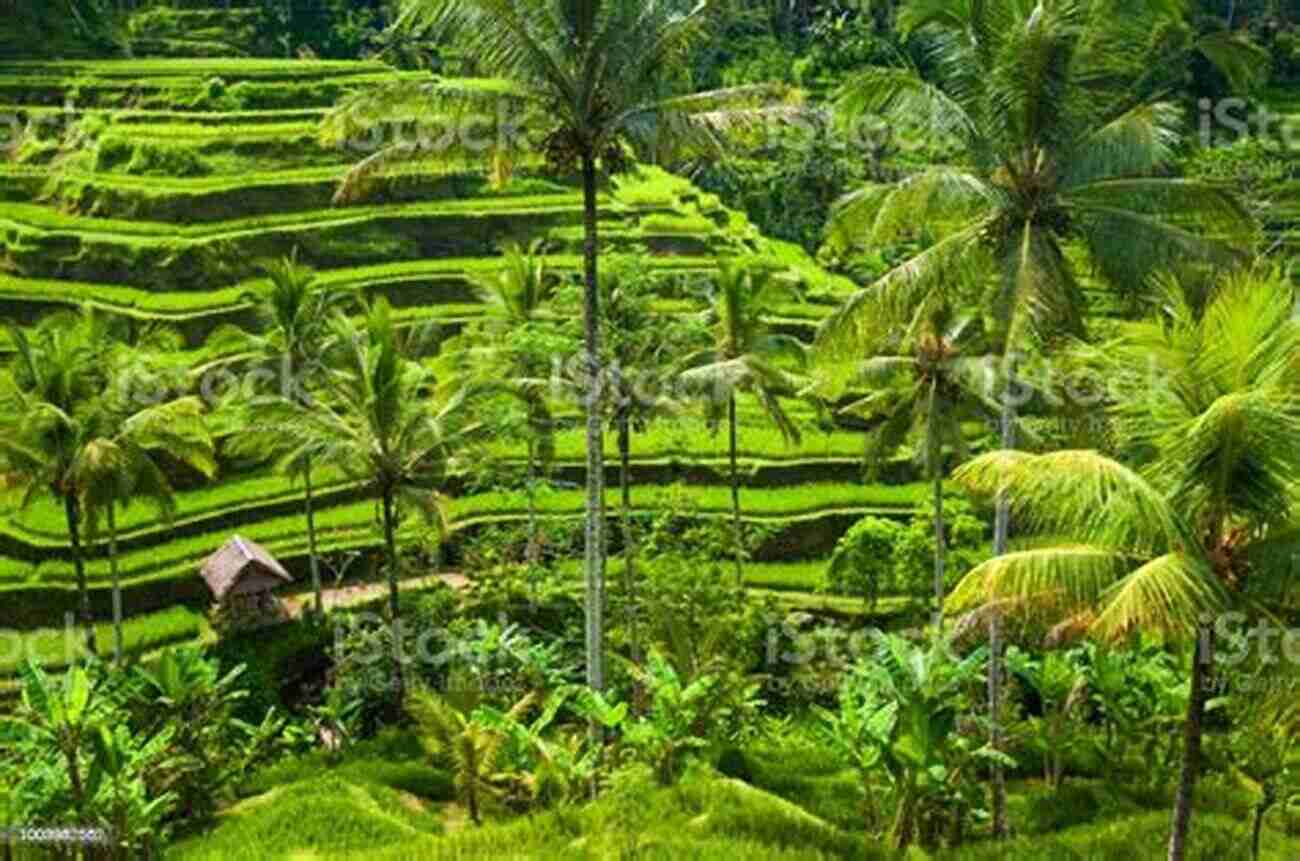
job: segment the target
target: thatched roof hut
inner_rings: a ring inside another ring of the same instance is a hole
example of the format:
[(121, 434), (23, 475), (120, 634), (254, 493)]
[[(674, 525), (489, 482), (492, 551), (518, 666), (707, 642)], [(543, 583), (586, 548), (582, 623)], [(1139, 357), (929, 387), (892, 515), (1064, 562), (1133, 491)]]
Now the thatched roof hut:
[(288, 582), (293, 582), (293, 578), (277, 560), (258, 544), (236, 535), (204, 562), (200, 572), (218, 603), (225, 603), (234, 598), (242, 599), (264, 594)]

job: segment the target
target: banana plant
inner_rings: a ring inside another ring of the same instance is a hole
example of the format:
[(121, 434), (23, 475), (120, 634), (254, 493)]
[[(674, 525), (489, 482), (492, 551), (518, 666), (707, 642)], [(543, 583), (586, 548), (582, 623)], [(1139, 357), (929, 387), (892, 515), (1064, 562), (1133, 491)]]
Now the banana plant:
[(842, 751), (860, 774), (869, 792), (872, 775), (883, 771), (895, 794), (895, 812), (888, 839), (895, 848), (905, 849), (915, 842), (934, 845), (939, 821), (953, 810), (963, 811), (965, 782), (978, 760), (995, 758), (1005, 762), (1005, 756), (987, 747), (972, 752), (958, 733), (958, 715), (974, 704), (970, 695), (982, 678), (983, 649), (959, 659), (940, 637), (927, 644), (915, 644), (901, 637), (873, 631), (874, 655), (857, 663), (841, 687), (839, 712), (820, 709), (830, 743)]
[(87, 746), (88, 737), (95, 731), (103, 715), (100, 703), (95, 697), (91, 679), (83, 668), (75, 665), (56, 681), (30, 659), (19, 671), (22, 686), (21, 707), (14, 717), (0, 718), (0, 723), (4, 728), (3, 735), (32, 746), (37, 750), (51, 750), (61, 761), (65, 768), (73, 809), (86, 822), (94, 789), (87, 785), (87, 765), (90, 755)]
[(1009, 672), (1028, 684), (1038, 695), (1042, 714), (1030, 721), (1037, 730), (1035, 745), (1043, 760), (1044, 779), (1051, 789), (1059, 788), (1063, 780), (1066, 754), (1079, 745), (1083, 735), (1071, 726), (1071, 719), (1087, 699), (1087, 680), (1071, 653), (1048, 652), (1037, 658), (1014, 646), (1008, 649), (1005, 660)]
[(275, 749), (285, 721), (270, 708), (258, 726), (239, 719), (235, 711), (249, 693), (238, 685), (245, 669), (244, 664), (222, 674), (216, 662), (204, 658), (198, 648), (188, 647), (166, 650), (152, 669), (136, 668), (137, 695), (132, 705), (137, 714), (154, 718), (149, 730), (160, 733), (168, 725), (176, 727), (171, 745), (178, 756), (165, 768), (158, 768), (154, 779), (161, 790), (175, 792), (184, 817), (201, 819), (213, 815), (222, 791), (236, 782)]
[(164, 821), (178, 800), (176, 793), (169, 791), (150, 797), (146, 776), (173, 758), (170, 750), (174, 729), (169, 727), (141, 744), (133, 736), (129, 727), (119, 723), (112, 727), (99, 723), (88, 735), (93, 756), (87, 776), (87, 793), (92, 798), (101, 798), (102, 817), (116, 849), (154, 850), (161, 842), (160, 837), (165, 835)]
[[(565, 685), (550, 695), (535, 718), (527, 723), (509, 712), (489, 706), (480, 706), (475, 715), (477, 719), (506, 738), (502, 753), (503, 760), (515, 776), (516, 804), (522, 808), (541, 803), (577, 800), (588, 790), (595, 775), (601, 751), (599, 745), (592, 744), (589, 737), (579, 733), (554, 733), (550, 731), (556, 718), (579, 688)], [(588, 691), (591, 696), (601, 696)]]

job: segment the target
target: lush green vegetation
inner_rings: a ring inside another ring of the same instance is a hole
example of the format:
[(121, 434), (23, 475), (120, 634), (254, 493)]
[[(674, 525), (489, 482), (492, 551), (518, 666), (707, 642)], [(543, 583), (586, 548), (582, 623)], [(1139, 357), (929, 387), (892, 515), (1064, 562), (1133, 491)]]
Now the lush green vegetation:
[[(1293, 258), (1300, 200), (1288, 124), (1300, 120), (1300, 8), (1277, 2), (1067, 0), (897, 3), (487, 0), (16, 0), (0, 48), (0, 829), (84, 824), (110, 833), (114, 857), (240, 858), (505, 857), (1290, 859), (1300, 855), (1300, 683), (1292, 634), (1300, 454), (1300, 346)], [(277, 599), (216, 601), (197, 570), (233, 533), (259, 544), (289, 569)]]

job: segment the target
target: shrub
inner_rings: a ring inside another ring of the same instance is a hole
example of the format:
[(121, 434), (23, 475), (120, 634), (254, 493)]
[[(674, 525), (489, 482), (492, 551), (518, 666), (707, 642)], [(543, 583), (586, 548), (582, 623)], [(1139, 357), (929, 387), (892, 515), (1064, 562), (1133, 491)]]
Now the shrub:
[(250, 693), (239, 705), (236, 716), (249, 721), (259, 720), (269, 707), (284, 707), (292, 702), (301, 685), (323, 675), (328, 664), (327, 649), (333, 631), (325, 625), (305, 620), (299, 623), (261, 629), (220, 640), (211, 653), (227, 670), (241, 664), (247, 667), (241, 679)]
[[(934, 564), (934, 507), (927, 503), (918, 509), (906, 527), (899, 532), (893, 551), (894, 583), (899, 590), (915, 595), (927, 595), (932, 591)], [(945, 563), (945, 587), (950, 590), (966, 573), (987, 558), (986, 524), (973, 514), (971, 505), (964, 499), (944, 498), (946, 556)]]
[(896, 522), (873, 516), (867, 516), (856, 522), (838, 541), (828, 567), (827, 584), (832, 591), (874, 601), (881, 591), (894, 587), (894, 552), (904, 530)]

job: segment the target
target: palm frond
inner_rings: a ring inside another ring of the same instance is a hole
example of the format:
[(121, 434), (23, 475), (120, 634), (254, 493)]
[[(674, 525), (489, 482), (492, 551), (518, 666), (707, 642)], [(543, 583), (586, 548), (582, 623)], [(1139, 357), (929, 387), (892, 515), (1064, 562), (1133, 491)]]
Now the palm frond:
[(979, 457), (957, 469), (953, 478), (972, 492), (991, 497), (1006, 492), (1015, 520), (1031, 533), (1072, 536), (1088, 545), (1141, 557), (1200, 546), (1166, 498), (1135, 471), (1094, 451), (1064, 451), (1038, 455), (1014, 451), (993, 452)]

